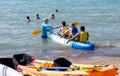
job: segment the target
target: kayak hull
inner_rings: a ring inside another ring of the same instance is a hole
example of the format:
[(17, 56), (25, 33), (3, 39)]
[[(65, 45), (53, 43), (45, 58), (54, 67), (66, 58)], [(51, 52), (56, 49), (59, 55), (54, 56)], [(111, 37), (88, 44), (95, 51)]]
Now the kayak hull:
[(83, 42), (69, 41), (67, 44), (68, 39), (63, 38), (59, 38), (61, 37), (59, 36), (53, 32), (50, 33), (50, 38), (56, 42), (64, 45), (69, 46), (76, 49), (90, 50), (94, 50), (94, 45), (88, 42)]
[(16, 64), (17, 61), (18, 65), (17, 63), (17, 68), (19, 68), (21, 73), (24, 75), (35, 76), (116, 76), (118, 67), (115, 65), (100, 65), (84, 64), (79, 64), (73, 63), (66, 59), (62, 57), (56, 59), (52, 61), (44, 60), (40, 60), (36, 59), (29, 55), (25, 54), (15, 54), (17, 55), (13, 55), (13, 58)]
[[(32, 65), (24, 66), (20, 66), (21, 69), (22, 67), (22, 73), (24, 74), (28, 73), (32, 75), (30, 76), (44, 76), (42, 75), (47, 76), (116, 76), (117, 72), (117, 67), (114, 65), (97, 65), (81, 64), (73, 64), (69, 67), (53, 67), (53, 62), (51, 61), (41, 60), (37, 60), (31, 64), (34, 64)], [(60, 68), (66, 68), (68, 69), (64, 71), (60, 71)], [(43, 66), (47, 68), (41, 68), (39, 67), (44, 67)], [(52, 69), (48, 69), (51, 67), (52, 67)], [(58, 68), (59, 69), (54, 69), (54, 68)]]

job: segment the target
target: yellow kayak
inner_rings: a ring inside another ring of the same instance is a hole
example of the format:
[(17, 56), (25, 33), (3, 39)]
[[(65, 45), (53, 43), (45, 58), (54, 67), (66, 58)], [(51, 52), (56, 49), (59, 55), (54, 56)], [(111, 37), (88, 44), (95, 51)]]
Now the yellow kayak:
[[(32, 56), (25, 54), (16, 54), (15, 56), (14, 54), (12, 58), (0, 58), (0, 63), (8, 66), (18, 71), (24, 75), (25, 76), (116, 76), (118, 67), (115, 65), (99, 65), (83, 64), (77, 64), (73, 63), (66, 59), (62, 57), (56, 59), (52, 61), (43, 60), (39, 60), (32, 57)], [(15, 74), (10, 71), (7, 71), (11, 74)], [(2, 71), (1, 69), (1, 73), (2, 75)]]
[(117, 68), (118, 69), (116, 65), (98, 65), (82, 64), (78, 64), (72, 63), (68, 60), (64, 58), (60, 57), (62, 58), (58, 58), (53, 61), (41, 60), (39, 60), (35, 59), (28, 55), (24, 54), (17, 54), (19, 55), (14, 55), (13, 58), (14, 61), (18, 63), (17, 67), (22, 74), (32, 76), (116, 76), (117, 72)]
[(34, 60), (36, 61), (26, 66), (19, 65), (19, 66), (22, 70), (23, 75), (24, 74), (27, 74), (33, 76), (116, 76), (117, 72), (117, 66), (113, 65), (96, 65), (80, 64), (73, 64), (69, 66), (71, 67), (56, 67), (52, 66), (55, 64), (51, 61), (41, 60)]

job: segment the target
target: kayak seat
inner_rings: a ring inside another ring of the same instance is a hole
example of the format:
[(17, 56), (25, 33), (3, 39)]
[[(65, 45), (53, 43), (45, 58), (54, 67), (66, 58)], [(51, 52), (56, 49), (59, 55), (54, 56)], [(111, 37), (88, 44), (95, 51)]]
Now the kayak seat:
[(31, 56), (27, 54), (16, 54), (14, 55), (13, 56), (13, 61), (16, 65), (20, 64), (21, 65), (26, 65), (30, 63), (32, 61), (33, 61), (34, 58)]
[[(70, 66), (72, 63), (68, 60), (62, 57), (55, 59), (54, 62), (54, 67), (70, 67)], [(64, 70), (60, 70), (63, 71), (68, 70), (66, 69), (62, 69)]]

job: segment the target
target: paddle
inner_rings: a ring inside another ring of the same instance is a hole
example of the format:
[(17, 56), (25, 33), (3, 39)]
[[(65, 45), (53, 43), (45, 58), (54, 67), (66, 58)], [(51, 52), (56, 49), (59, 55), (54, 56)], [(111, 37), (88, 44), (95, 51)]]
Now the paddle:
[[(41, 33), (43, 31), (39, 29), (37, 29), (32, 31), (32, 35), (37, 35)], [(73, 24), (77, 26), (78, 24), (77, 20), (76, 22), (72, 22), (75, 23)], [(51, 28), (53, 29), (60, 28), (62, 26), (57, 26), (59, 27)]]
[[(76, 22), (73, 22), (76, 27), (78, 24), (77, 20)], [(60, 26), (56, 27), (51, 29), (56, 29), (62, 27)], [(68, 26), (68, 25), (67, 24), (67, 26)]]
[(40, 66), (39, 69), (43, 69), (52, 70), (65, 70), (69, 69), (74, 70), (100, 70), (105, 66), (99, 66), (87, 67), (52, 67), (44, 66)]
[(32, 35), (36, 35), (42, 32), (42, 30), (38, 29), (37, 30), (33, 30), (32, 33)]
[(51, 67), (41, 66), (40, 69), (44, 69), (51, 70), (65, 70), (69, 69), (76, 70), (80, 70), (78, 68), (74, 68), (66, 67)]

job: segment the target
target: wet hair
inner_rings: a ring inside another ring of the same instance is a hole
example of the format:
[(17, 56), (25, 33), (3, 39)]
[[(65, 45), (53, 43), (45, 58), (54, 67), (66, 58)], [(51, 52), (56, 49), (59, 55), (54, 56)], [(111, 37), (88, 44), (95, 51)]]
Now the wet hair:
[(85, 27), (83, 26), (80, 27), (81, 31), (85, 31)]
[(36, 14), (36, 19), (40, 19), (39, 14)]
[(63, 20), (61, 24), (64, 26), (66, 26), (66, 22), (64, 21)]
[(66, 26), (66, 22), (64, 21), (63, 20), (61, 24), (64, 26)]
[(53, 13), (51, 16), (51, 19), (54, 19), (55, 15)]
[(39, 16), (39, 14), (35, 14), (38, 16)]
[(58, 12), (57, 8), (55, 11)]
[(54, 14), (51, 15), (54, 16)]
[(30, 19), (28, 15), (26, 18), (29, 19)]
[(75, 25), (76, 24), (72, 23), (72, 27), (75, 27)]

